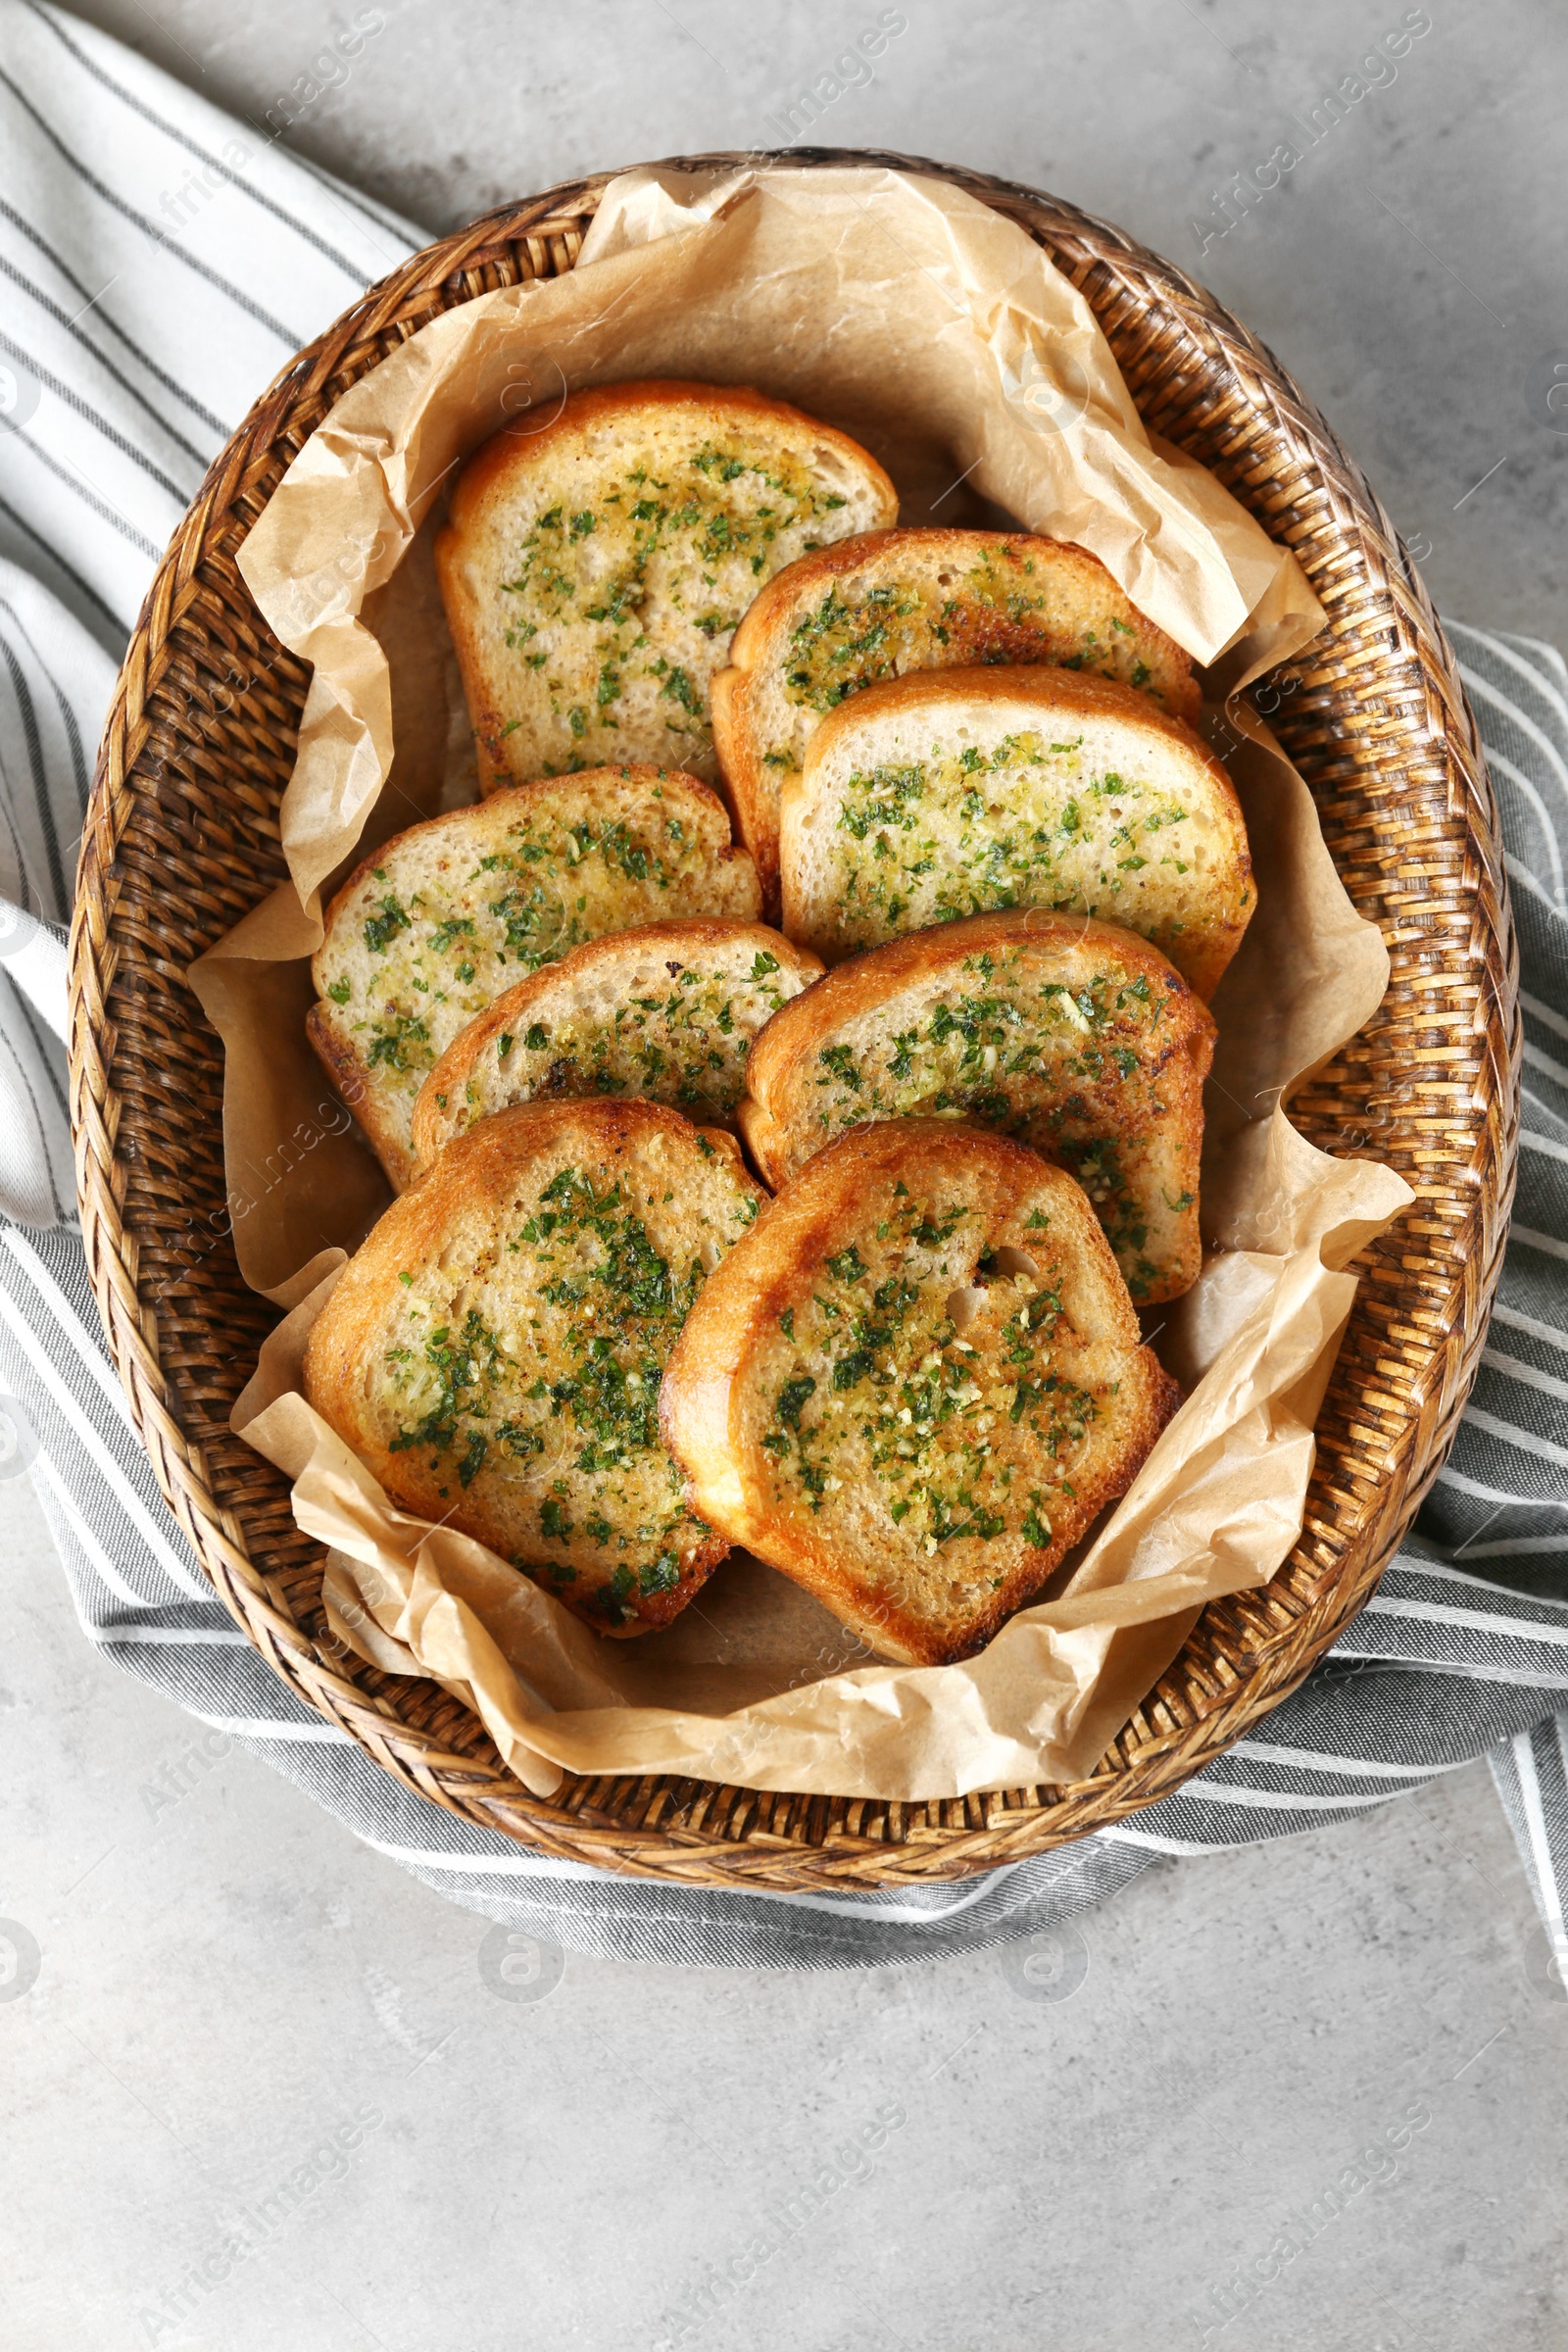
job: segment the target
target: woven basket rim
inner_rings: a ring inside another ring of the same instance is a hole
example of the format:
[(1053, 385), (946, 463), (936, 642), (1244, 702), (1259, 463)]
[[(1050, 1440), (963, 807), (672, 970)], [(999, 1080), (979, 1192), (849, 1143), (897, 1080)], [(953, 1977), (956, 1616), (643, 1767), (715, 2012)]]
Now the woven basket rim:
[[(128, 1033), (127, 986), (146, 971), (128, 862), (175, 770), (162, 697), (216, 668), (209, 605), (246, 601), (231, 568), (236, 514), (280, 469), (348, 382), (429, 317), (526, 272), (572, 266), (582, 230), (613, 173), (569, 182), (488, 214), (394, 270), (285, 368), (214, 463), (155, 577), (129, 644), (103, 742), (82, 852), (71, 946), (72, 1087), (83, 1237), (111, 1352), (162, 1489), (235, 1621), (300, 1697), (349, 1734), (404, 1786), (546, 1853), (695, 1884), (786, 1887), (880, 1886), (968, 1875), (1082, 1836), (1170, 1792), (1289, 1694), (1367, 1597), (1442, 1461), (1472, 1379), (1501, 1254), (1516, 1155), (1519, 1037), (1515, 956), (1494, 808), (1455, 665), (1425, 593), (1372, 491), (1317, 412), (1257, 340), (1188, 277), (1106, 223), (1026, 186), (930, 161), (862, 150), (802, 149), (774, 158), (718, 154), (665, 160), (671, 170), (767, 161), (793, 169), (871, 164), (942, 177), (1017, 220), (1095, 300), (1135, 391), (1155, 406), (1171, 375), (1146, 382), (1138, 340), (1148, 319), (1177, 321), (1181, 381), (1230, 404), (1235, 436), (1262, 417), (1313, 481), (1310, 497), (1260, 519), (1289, 545), (1325, 526), (1348, 540), (1379, 615), (1352, 654), (1390, 635), (1419, 687), (1404, 721), (1412, 749), (1440, 776), (1464, 872), (1463, 904), (1441, 940), (1463, 928), (1486, 1001), (1473, 1150), (1457, 1171), (1476, 1199), (1446, 1267), (1458, 1303), (1440, 1362), (1424, 1362), (1417, 1390), (1348, 1539), (1326, 1547), (1335, 1564), (1285, 1622), (1270, 1622), (1266, 1592), (1218, 1605), (1230, 1646), (1171, 1669), (1091, 1780), (1076, 1787), (897, 1807), (840, 1798), (775, 1799), (671, 1777), (573, 1785), (568, 1801), (532, 1800), (503, 1769), (408, 1715), (300, 1623), (251, 1555), (243, 1516), (208, 1471), (215, 1439), (177, 1388), (181, 1341), (164, 1293), (146, 1297), (138, 1268), (149, 1212), (136, 1191), (146, 1115), (140, 1097), (114, 1083)], [(1301, 661), (1331, 670), (1345, 649), (1319, 643)], [(251, 745), (234, 738), (217, 764), (238, 774)], [(200, 797), (181, 775), (174, 795), (182, 809)]]

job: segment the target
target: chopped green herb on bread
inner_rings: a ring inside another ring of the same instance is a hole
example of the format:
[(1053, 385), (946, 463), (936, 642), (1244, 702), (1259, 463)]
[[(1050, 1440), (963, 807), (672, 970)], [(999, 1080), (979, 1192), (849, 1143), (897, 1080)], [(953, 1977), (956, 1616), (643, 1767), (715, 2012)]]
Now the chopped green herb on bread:
[(687, 1508), (681, 1476), (658, 1436), (657, 1399), (662, 1373), (689, 1308), (715, 1266), (756, 1218), (761, 1196), (731, 1150), (717, 1148), (673, 1110), (647, 1102), (572, 1102), (515, 1106), (456, 1141), (428, 1174), (391, 1205), (345, 1270), (309, 1337), (305, 1395), (405, 1510), (453, 1525), (512, 1561), (600, 1632), (628, 1636), (670, 1622), (724, 1555), (728, 1542)]
[(822, 974), (820, 960), (758, 922), (699, 919), (649, 925), (588, 943), (510, 989), (459, 1035), (424, 1082), (414, 1115), (413, 1141), (421, 1165), (478, 1120), (516, 1102), (588, 1096), (637, 1097), (670, 1103), (700, 1124), (731, 1124), (745, 1086), (751, 1041), (777, 1010)]
[(1031, 906), (1097, 916), (1152, 940), (1207, 1003), (1240, 942), (1256, 904), (1245, 825), (1230, 778), (1194, 732), (1127, 686), (1056, 669), (980, 668), (914, 676), (869, 688), (823, 720), (808, 747), (803, 773), (786, 779), (781, 811), (783, 929), (829, 961), (927, 925), (991, 909)]
[(732, 633), (761, 584), (804, 553), (894, 519), (897, 496), (883, 469), (850, 437), (750, 388), (643, 380), (575, 392), (541, 431), (500, 430), (463, 467), (434, 556), (474, 728), (484, 788), (619, 760), (666, 761), (715, 779), (709, 709), (710, 679), (727, 662)]
[(586, 941), (663, 918), (698, 916), (757, 917), (760, 898), (752, 859), (731, 845), (729, 817), (711, 789), (677, 769), (631, 765), (524, 784), (422, 823), (391, 839), (354, 872), (332, 900), (312, 972), (318, 1000), (307, 1020), (311, 1041), (364, 1128), (395, 1188), (414, 1175), (413, 1111), (424, 1079), (464, 1028), (517, 980)]
[(945, 1663), (980, 1649), (1009, 1613), (1032, 1598), (1107, 1503), (1126, 1490), (1178, 1402), (1177, 1389), (1140, 1338), (1137, 1316), (1093, 1210), (1075, 1181), (1015, 1142), (939, 1121), (913, 1121), (857, 1130), (819, 1153), (729, 1254), (701, 1292), (665, 1371), (660, 1408), (664, 1442), (688, 1474), (691, 1507), (709, 1524), (796, 1580), (887, 1657), (917, 1664)]
[(823, 1148), (857, 1123), (933, 1117), (960, 1120), (1013, 1137), (1077, 1177), (1103, 1227), (1134, 1300), (1147, 1305), (1180, 1296), (1200, 1273), (1199, 1172), (1203, 1128), (1202, 1088), (1214, 1048), (1214, 1021), (1173, 966), (1149, 943), (1107, 924), (1029, 909), (972, 917), (921, 931), (852, 958), (770, 1019), (752, 1049), (739, 1125), (763, 1179), (778, 1192)]
[(932, 528), (879, 530), (801, 558), (760, 590), (735, 636), (730, 666), (715, 679), (712, 695), (715, 743), (741, 833), (770, 894), (777, 870), (780, 795), (784, 779), (801, 771), (809, 740), (825, 715), (871, 685), (910, 673), (986, 664), (1048, 664), (1120, 681), (1171, 715), (1195, 721), (1200, 702), (1189, 656), (1133, 605), (1102, 563), (1078, 546), (1025, 534)]

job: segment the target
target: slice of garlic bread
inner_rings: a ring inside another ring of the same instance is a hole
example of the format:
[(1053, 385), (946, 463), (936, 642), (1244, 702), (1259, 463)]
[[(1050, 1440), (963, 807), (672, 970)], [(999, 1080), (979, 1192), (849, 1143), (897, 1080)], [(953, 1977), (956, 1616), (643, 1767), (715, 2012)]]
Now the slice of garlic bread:
[(769, 1020), (752, 1050), (739, 1124), (764, 1179), (776, 1193), (842, 1132), (861, 1122), (929, 1116), (956, 1119), (1014, 1137), (1076, 1177), (1097, 1211), (1134, 1300), (1147, 1304), (1174, 1298), (1193, 1285), (1202, 1262), (1198, 1204), (1203, 1087), (1215, 1045), (1214, 1021), (1171, 964), (1150, 944), (1110, 925), (1031, 908), (972, 917), (918, 932), (851, 959)]
[(574, 393), (541, 431), (498, 431), (463, 467), (434, 557), (475, 732), (483, 786), (622, 760), (668, 760), (710, 780), (717, 775), (709, 715), (709, 681), (727, 660), (732, 631), (762, 583), (808, 551), (895, 519), (898, 498), (884, 470), (850, 437), (750, 388), (642, 380)]
[(1012, 1141), (934, 1120), (862, 1128), (827, 1148), (763, 1214), (704, 1287), (669, 1361), (661, 1394), (661, 1430), (689, 1478), (692, 1508), (710, 1525), (798, 1581), (887, 1657), (939, 1664), (973, 1653), (1042, 1585), (1106, 1503), (1125, 1491), (1177, 1403), (1177, 1389), (1140, 1339), (1137, 1317), (1094, 1212), (1075, 1181)]
[(700, 1124), (733, 1125), (752, 1041), (776, 1010), (822, 975), (821, 961), (759, 922), (696, 920), (653, 924), (586, 944), (509, 990), (463, 1031), (426, 1078), (414, 1112), (413, 1141), (420, 1164), (427, 1164), (452, 1137), (515, 1102), (589, 1096), (636, 1097), (669, 1103)]
[(1122, 681), (1173, 716), (1196, 721), (1200, 700), (1188, 655), (1134, 606), (1099, 560), (1075, 545), (1024, 534), (931, 528), (877, 531), (802, 558), (773, 579), (754, 601), (734, 638), (730, 666), (713, 681), (713, 737), (742, 838), (769, 889), (776, 869), (781, 785), (803, 767), (807, 744), (825, 715), (873, 683), (913, 672), (995, 663), (1054, 665)]
[(1240, 943), (1255, 900), (1242, 810), (1225, 770), (1185, 723), (1164, 716), (1129, 687), (1057, 670), (979, 668), (906, 679), (870, 688), (823, 721), (808, 749), (804, 773), (786, 780), (782, 808), (783, 929), (829, 960), (929, 924), (998, 907), (1033, 906), (1099, 916), (1153, 941), (1206, 1002)]
[(312, 974), (319, 999), (306, 1024), (313, 1044), (370, 1140), (393, 1185), (400, 1188), (413, 1176), (412, 1111), (425, 1077), (466, 1025), (518, 979), (586, 941), (662, 918), (703, 915), (756, 918), (760, 890), (751, 858), (731, 845), (728, 814), (712, 790), (682, 771), (633, 765), (525, 784), (416, 825), (387, 842), (352, 874), (331, 902)]
[(694, 1297), (756, 1214), (761, 1196), (737, 1161), (669, 1108), (645, 1102), (574, 1102), (519, 1105), (482, 1123), (387, 1210), (341, 1277), (307, 1343), (306, 1396), (405, 1510), (458, 1527), (522, 1568), (597, 1630), (629, 1636), (670, 1622), (726, 1551), (728, 1543), (686, 1508), (680, 1475), (659, 1440), (656, 1403), (662, 1369)]

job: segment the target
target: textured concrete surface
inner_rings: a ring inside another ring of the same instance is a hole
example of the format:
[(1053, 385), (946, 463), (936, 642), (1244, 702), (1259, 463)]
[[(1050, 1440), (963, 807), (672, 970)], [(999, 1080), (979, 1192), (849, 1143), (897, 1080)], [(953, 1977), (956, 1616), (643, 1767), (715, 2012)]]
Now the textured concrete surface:
[[(953, 160), (1053, 190), (1116, 222), (1212, 286), (1298, 375), (1367, 470), (1446, 610), (1458, 617), (1543, 634), (1557, 621), (1568, 582), (1568, 418), (1545, 408), (1553, 359), (1568, 359), (1568, 249), (1557, 228), (1568, 15), (1535, 0), (1438, 0), (1413, 11), (1393, 0), (1319, 0), (1308, 10), (1252, 0), (921, 0), (888, 12), (863, 0), (794, 0), (787, 12), (723, 0), (585, 0), (560, 11), (496, 0), (394, 0), (378, 11), (330, 9), (314, 0), (84, 0), (79, 10), (236, 112), (279, 119), (335, 25), (385, 18), (341, 80), (296, 114), (288, 141), (434, 230), (566, 176), (676, 153), (789, 143), (789, 111), (827, 74), (843, 88), (808, 127), (813, 141)], [(896, 16), (907, 22), (871, 68), (832, 69), (861, 31)]]
[[(443, 1903), (345, 1836), (284, 1784), (97, 1660), (80, 1638), (31, 1493), (7, 1492), (0, 1768), (6, 1798), (1, 1910), (36, 1942), (37, 1977), (22, 1998), (0, 1984), (0, 2241), (7, 2243), (5, 2341), (19, 2352), (125, 2352), (149, 2344), (213, 2352), (514, 2352), (518, 2345), (788, 2352), (1123, 2352), (1141, 2343), (1268, 2352), (1557, 2352), (1567, 2328), (1559, 2178), (1568, 2006), (1543, 1996), (1530, 1897), (1481, 1765), (1356, 1823), (1278, 1847), (1157, 1867), (1083, 1924), (1060, 2000), (1030, 1998), (1004, 1956), (833, 1977), (656, 1970), (571, 1958), (541, 1999), (508, 2000), (486, 1984), (485, 1923)], [(751, 2253), (756, 2276), (703, 2306), (711, 2268)], [(1239, 2264), (1255, 2283), (1228, 2325)]]
[[(31, 1494), (11, 1486), (0, 1533), (0, 1909), (37, 1943), (36, 1979), (0, 1984), (0, 2233), (18, 2352), (113, 2352), (146, 2343), (222, 2352), (511, 2352), (515, 2345), (652, 2346), (677, 2332), (704, 2350), (1117, 2352), (1143, 2342), (1258, 2352), (1556, 2352), (1568, 2335), (1559, 2181), (1568, 2007), (1543, 1996), (1529, 1894), (1482, 1766), (1359, 1821), (1278, 1847), (1156, 1868), (1082, 1927), (1082, 1978), (1067, 2000), (1025, 1998), (1003, 1956), (840, 1978), (661, 1972), (573, 1959), (539, 2000), (497, 1998), (480, 1966), (485, 1930), (350, 1840), (286, 1786), (93, 1659), (77, 1630)], [(1543, 392), (1568, 325), (1557, 206), (1568, 21), (1541, 7), (1434, 0), (1430, 31), (1316, 139), (1298, 121), (1415, 11), (1336, 1), (1289, 13), (1261, 0), (910, 4), (874, 75), (824, 107), (816, 137), (949, 157), (1060, 190), (1201, 274), (1297, 371), (1364, 465), (1452, 613), (1562, 637), (1564, 452)], [(288, 135), (299, 148), (437, 229), (515, 192), (608, 163), (778, 139), (777, 120), (884, 11), (800, 0), (783, 22), (726, 0), (591, 0), (568, 11), (407, 0)], [(221, 102), (261, 119), (347, 19), (311, 0), (96, 0), (82, 11)], [(1286, 143), (1300, 155), (1275, 188), (1212, 200)], [(752, 2252), (753, 2279), (704, 2301), (711, 2267)], [(188, 1791), (172, 1805), (155, 1786), (171, 1765)]]

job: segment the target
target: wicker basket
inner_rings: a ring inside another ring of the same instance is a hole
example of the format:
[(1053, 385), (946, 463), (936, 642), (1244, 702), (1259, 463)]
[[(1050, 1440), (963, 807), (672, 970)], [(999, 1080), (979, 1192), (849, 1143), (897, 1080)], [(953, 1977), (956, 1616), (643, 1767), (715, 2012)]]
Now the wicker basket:
[[(162, 1488), (229, 1611), (287, 1685), (401, 1782), (475, 1823), (561, 1857), (699, 1884), (789, 1889), (887, 1886), (979, 1871), (1074, 1838), (1165, 1795), (1241, 1736), (1293, 1689), (1366, 1599), (1440, 1464), (1471, 1383), (1500, 1259), (1515, 1170), (1519, 1050), (1516, 964), (1494, 808), (1453, 661), (1426, 596), (1363, 476), (1269, 353), (1193, 282), (1108, 226), (1033, 190), (921, 163), (994, 207), (1033, 235), (1093, 305), (1148, 424), (1205, 464), (1301, 562), (1331, 618), (1273, 721), (1314, 794), (1328, 846), (1354, 904), (1384, 929), (1393, 980), (1378, 1017), (1295, 1098), (1293, 1118), (1320, 1149), (1375, 1152), (1415, 1187), (1417, 1205), (1364, 1255), (1360, 1293), (1318, 1425), (1318, 1454), (1299, 1544), (1268, 1587), (1209, 1605), (1181, 1654), (1088, 1782), (919, 1804), (763, 1793), (672, 1778), (570, 1780), (552, 1803), (533, 1798), (505, 1771), (479, 1723), (433, 1685), (382, 1676), (332, 1644), (320, 1607), (321, 1551), (294, 1527), (284, 1478), (228, 1434), (227, 1415), (274, 1313), (243, 1285), (227, 1242), (192, 1243), (222, 1207), (221, 1052), (185, 980), (186, 968), (284, 877), (276, 823), (308, 677), (263, 623), (235, 568), (235, 552), (301, 445), (350, 385), (436, 314), (494, 288), (570, 270), (607, 179), (570, 184), (491, 214), (407, 262), (282, 373), (213, 466), (160, 568), (133, 635), (107, 726), (83, 848), (72, 944), (73, 1106), (85, 1248), (111, 1348)], [(810, 151), (780, 161), (909, 165), (910, 159)]]

